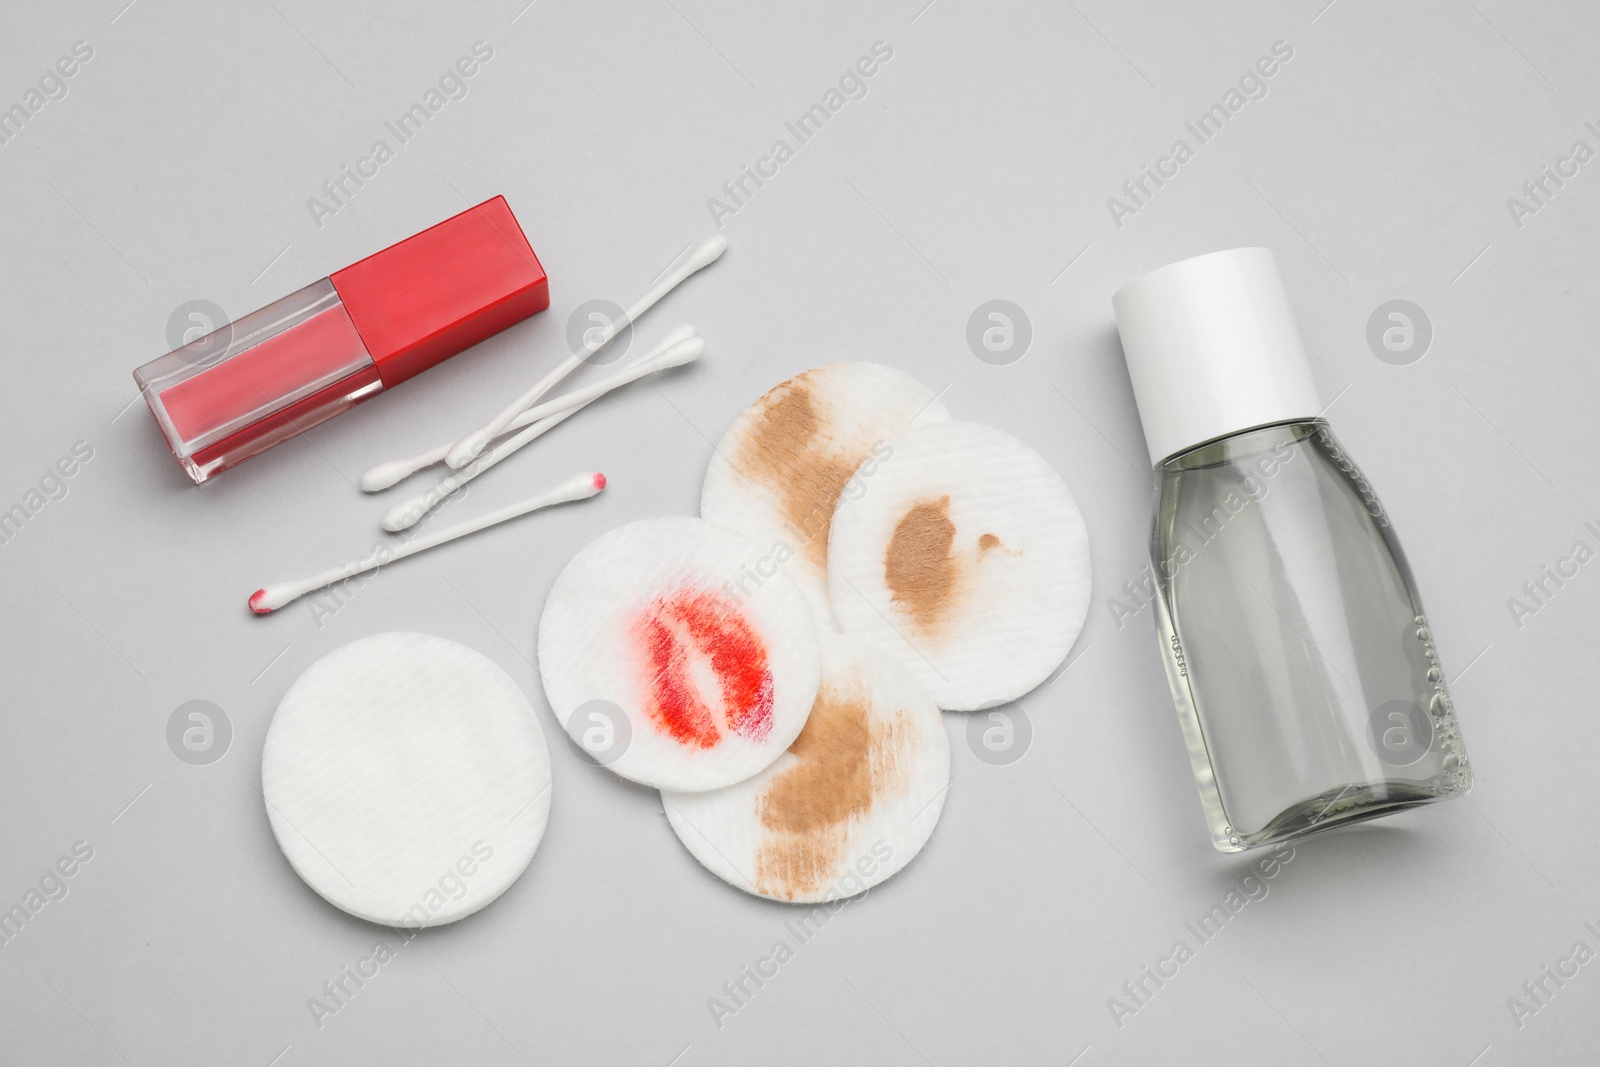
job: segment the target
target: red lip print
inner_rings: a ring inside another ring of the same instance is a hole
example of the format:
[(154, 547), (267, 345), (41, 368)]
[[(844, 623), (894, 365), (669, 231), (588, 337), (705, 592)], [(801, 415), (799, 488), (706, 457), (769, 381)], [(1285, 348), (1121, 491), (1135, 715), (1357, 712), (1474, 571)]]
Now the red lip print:
[(711, 749), (722, 739), (717, 714), (701, 694), (692, 670), (697, 660), (708, 665), (720, 689), (722, 717), (731, 731), (756, 742), (765, 741), (772, 729), (774, 693), (766, 646), (734, 602), (716, 593), (684, 590), (656, 599), (635, 618), (630, 630), (650, 678), (645, 706), (658, 728), (683, 744)]

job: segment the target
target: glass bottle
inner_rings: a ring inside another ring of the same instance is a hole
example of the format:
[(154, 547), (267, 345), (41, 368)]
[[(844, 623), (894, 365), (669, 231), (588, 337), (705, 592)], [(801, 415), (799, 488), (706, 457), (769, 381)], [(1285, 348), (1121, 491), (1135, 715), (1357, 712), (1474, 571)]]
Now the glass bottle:
[(1378, 497), (1318, 414), (1317, 397), (1274, 259), (1266, 249), (1239, 249), (1186, 260), (1145, 276), (1121, 290), (1113, 301), (1158, 481), (1151, 557), (1161, 649), (1213, 844), (1223, 852), (1239, 851), (1467, 793), (1472, 777), (1439, 658), (1401, 546)]

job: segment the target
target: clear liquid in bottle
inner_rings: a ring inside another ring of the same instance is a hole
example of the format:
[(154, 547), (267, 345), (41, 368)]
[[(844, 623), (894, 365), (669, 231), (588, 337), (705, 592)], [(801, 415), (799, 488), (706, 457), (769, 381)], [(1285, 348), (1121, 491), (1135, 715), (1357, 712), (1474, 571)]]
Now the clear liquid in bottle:
[(1323, 421), (1296, 421), (1241, 433), (1179, 455), (1161, 465), (1151, 552), (1157, 583), (1157, 622), (1170, 682), (1215, 848), (1236, 851), (1466, 793), (1471, 774), (1441, 666), (1403, 553), (1377, 499)]

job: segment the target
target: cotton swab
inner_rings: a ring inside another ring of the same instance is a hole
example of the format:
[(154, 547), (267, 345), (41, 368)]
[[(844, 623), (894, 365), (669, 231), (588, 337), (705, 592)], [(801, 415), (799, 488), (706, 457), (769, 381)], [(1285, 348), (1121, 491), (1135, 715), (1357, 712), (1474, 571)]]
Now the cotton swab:
[(601, 472), (591, 472), (575, 476), (548, 492), (490, 512), (477, 518), (419, 538), (397, 548), (382, 544), (368, 556), (299, 581), (271, 585), (257, 590), (248, 600), (249, 609), (256, 615), (269, 614), (305, 594), (426, 550), (533, 511), (558, 504), (593, 497), (606, 487), (606, 478)]
[[(390, 532), (399, 532), (412, 526), (455, 491), (581, 410), (591, 401), (539, 420), (516, 434), (497, 443), (468, 466), (445, 477), (432, 488), (392, 507), (381, 519), (382, 528)], [(649, 361), (665, 367), (691, 361), (704, 352), (704, 339), (695, 337), (672, 346)]]
[[(658, 363), (647, 366), (647, 362), (679, 342), (692, 338), (696, 335), (692, 325), (685, 324), (669, 332), (641, 358), (610, 377), (583, 388), (525, 410), (509, 424), (508, 429), (520, 429), (544, 418), (585, 404), (612, 390), (655, 371), (680, 364), (676, 363)], [(450, 441), (407, 459), (384, 462), (374, 466), (362, 475), (358, 485), (365, 492), (372, 493), (387, 489), (415, 472), (444, 460), (454, 441)], [(692, 361), (692, 356), (681, 362)]]
[(501, 449), (515, 441), (517, 449), (564, 421), (580, 409), (569, 410), (541, 420), (481, 455), (472, 465), (460, 471), (452, 472), (429, 489), (391, 507), (380, 520), (383, 530), (393, 533), (398, 533), (410, 528), (457, 490), (510, 454)]
[(618, 333), (690, 276), (718, 259), (727, 248), (726, 238), (719, 234), (704, 240), (680, 257), (654, 285), (616, 320), (610, 322), (579, 348), (485, 424), (453, 443), (445, 459), (453, 469), (459, 469), (470, 463), (483, 452), (491, 440), (503, 433), (517, 415), (525, 410), (606, 344)]

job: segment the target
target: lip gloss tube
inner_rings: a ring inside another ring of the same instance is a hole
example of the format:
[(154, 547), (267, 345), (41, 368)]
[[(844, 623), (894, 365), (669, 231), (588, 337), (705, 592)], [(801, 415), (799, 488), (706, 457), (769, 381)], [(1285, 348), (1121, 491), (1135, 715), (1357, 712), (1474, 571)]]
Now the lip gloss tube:
[(217, 329), (137, 369), (133, 377), (176, 458), (195, 484), (315, 425), (548, 307), (548, 278), (503, 197), (497, 196)]

